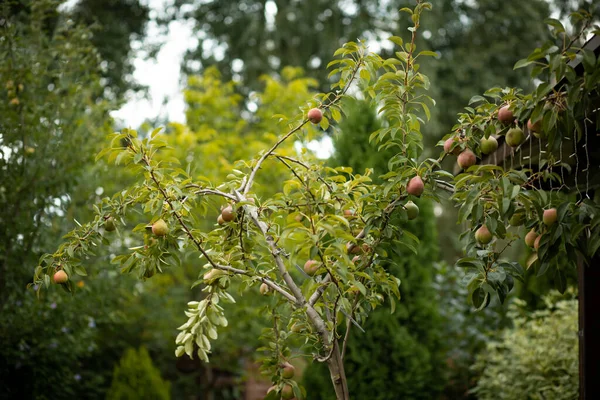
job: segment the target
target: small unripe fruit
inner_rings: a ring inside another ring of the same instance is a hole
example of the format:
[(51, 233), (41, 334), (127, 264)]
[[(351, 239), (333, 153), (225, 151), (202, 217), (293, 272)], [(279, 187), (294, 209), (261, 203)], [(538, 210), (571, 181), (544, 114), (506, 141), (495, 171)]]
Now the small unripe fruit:
[(416, 176), (411, 179), (410, 180), (407, 185), (407, 192), (411, 195), (418, 197), (423, 193), (424, 189), (424, 185), (423, 181), (420, 176)]
[(467, 169), (472, 166), (476, 164), (476, 157), (474, 153), (469, 149), (464, 150), (466, 151), (461, 152), (457, 159), (457, 162), (460, 168), (465, 169)]
[(525, 215), (523, 211), (516, 211), (512, 216), (509, 221), (510, 226), (518, 226), (522, 225), (525, 221)]
[(259, 289), (261, 294), (263, 295), (267, 295), (270, 291), (271, 289), (266, 283), (262, 283)]
[(304, 270), (307, 275), (311, 276), (315, 275), (315, 274), (319, 268), (319, 263), (315, 260), (307, 260), (304, 266)]
[(522, 129), (518, 128), (513, 128), (508, 131), (506, 135), (506, 142), (509, 146), (514, 147), (516, 147), (522, 144), (525, 140), (525, 136), (522, 130)]
[(282, 377), (285, 379), (290, 379), (294, 377), (295, 373), (295, 367), (289, 363), (285, 362), (281, 365), (282, 369)]
[(554, 224), (557, 220), (557, 211), (554, 207), (550, 209), (544, 210), (542, 219), (544, 224), (549, 227), (550, 226)]
[(166, 223), (163, 219), (158, 219), (152, 226), (152, 231), (154, 235), (159, 236), (163, 236), (167, 235), (169, 229)]
[(352, 210), (348, 209), (343, 211), (344, 216), (347, 218), (353, 217), (355, 214), (356, 213)]
[(115, 231), (116, 227), (113, 217), (110, 217), (105, 220), (104, 227), (107, 232), (110, 232)]
[(226, 272), (222, 270), (216, 269), (211, 269), (211, 270), (204, 274), (203, 278), (206, 282), (210, 284), (214, 282), (219, 278), (227, 274), (226, 273)]
[(526, 245), (530, 247), (534, 247), (535, 242), (538, 237), (538, 235), (533, 229), (527, 233), (525, 237), (525, 241)]
[(444, 151), (448, 154), (458, 155), (460, 152), (460, 148), (459, 146), (455, 146), (453, 150), (452, 147), (457, 140), (453, 137), (451, 137), (444, 142)]
[(505, 124), (509, 124), (513, 122), (514, 118), (514, 113), (510, 110), (508, 105), (501, 107), (498, 113), (498, 119), (501, 123)]
[(281, 392), (282, 399), (287, 400), (292, 400), (294, 396), (293, 389), (291, 385), (287, 384), (285, 384), (282, 389)]
[(485, 225), (482, 225), (475, 233), (475, 239), (481, 244), (486, 244), (490, 243), (492, 239), (492, 235), (491, 233)]
[(539, 250), (540, 243), (542, 236), (540, 233), (539, 237), (538, 235), (534, 242), (534, 246), (533, 246), (536, 251)]
[(221, 214), (219, 214), (219, 216), (217, 218), (217, 222), (219, 225), (223, 225), (225, 222)]
[(486, 138), (481, 139), (480, 146), (481, 152), (486, 155), (490, 154), (494, 152), (498, 149), (498, 143), (496, 138), (492, 136), (490, 136), (490, 137), (486, 139)]
[(68, 281), (68, 277), (67, 273), (63, 270), (58, 270), (53, 276), (53, 281), (57, 284), (63, 284), (67, 282)]
[(222, 219), (226, 222), (230, 222), (234, 220), (236, 215), (235, 214), (231, 205), (229, 205), (222, 210), (221, 215)]
[(313, 108), (311, 109), (310, 109), (307, 115), (308, 120), (312, 123), (314, 124), (318, 124), (321, 122), (323, 115), (321, 110), (317, 108)]
[(419, 209), (417, 205), (411, 201), (408, 201), (404, 206), (406, 210), (408, 219), (412, 220), (418, 217), (419, 213)]
[(25, 153), (29, 155), (34, 154), (35, 152), (35, 148), (30, 146), (27, 146), (25, 149)]

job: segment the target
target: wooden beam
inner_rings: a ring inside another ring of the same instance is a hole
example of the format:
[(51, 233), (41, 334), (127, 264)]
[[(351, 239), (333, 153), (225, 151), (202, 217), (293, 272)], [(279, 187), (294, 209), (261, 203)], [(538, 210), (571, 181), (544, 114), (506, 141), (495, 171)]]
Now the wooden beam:
[(582, 262), (579, 263), (578, 279), (579, 295), (579, 366), (580, 400), (591, 400), (600, 399), (600, 318), (598, 314), (600, 311), (600, 254), (596, 253), (589, 265), (586, 265)]

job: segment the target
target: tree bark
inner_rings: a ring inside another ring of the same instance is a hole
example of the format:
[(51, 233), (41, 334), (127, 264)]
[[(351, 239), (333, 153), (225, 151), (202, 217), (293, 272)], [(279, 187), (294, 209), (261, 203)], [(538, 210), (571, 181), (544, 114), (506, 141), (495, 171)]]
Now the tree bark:
[(343, 361), (341, 355), (338, 340), (333, 340), (333, 346), (334, 346), (331, 357), (327, 361), (328, 368), (330, 373), (331, 380), (335, 390), (337, 400), (350, 400), (349, 394)]

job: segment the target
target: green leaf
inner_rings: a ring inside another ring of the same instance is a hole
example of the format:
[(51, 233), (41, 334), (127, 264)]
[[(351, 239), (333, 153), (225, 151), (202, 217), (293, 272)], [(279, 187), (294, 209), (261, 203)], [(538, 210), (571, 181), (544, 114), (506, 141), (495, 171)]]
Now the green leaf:
[(525, 67), (535, 62), (536, 61), (526, 59), (522, 59), (518, 61), (517, 61), (514, 66), (513, 69), (514, 70)]

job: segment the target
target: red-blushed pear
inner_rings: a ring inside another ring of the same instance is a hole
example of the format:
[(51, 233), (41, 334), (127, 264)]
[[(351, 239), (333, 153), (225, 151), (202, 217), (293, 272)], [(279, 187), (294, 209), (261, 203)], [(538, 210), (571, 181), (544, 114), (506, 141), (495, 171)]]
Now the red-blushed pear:
[(517, 147), (522, 144), (525, 140), (525, 136), (522, 129), (518, 127), (514, 128), (511, 128), (507, 133), (505, 139), (507, 144), (512, 147)]
[(282, 399), (287, 400), (292, 400), (294, 396), (293, 389), (291, 385), (287, 384), (285, 384), (282, 389), (281, 391), (281, 395)]
[(164, 236), (168, 234), (169, 229), (166, 223), (163, 219), (158, 219), (152, 226), (152, 231), (155, 236)]
[(542, 234), (541, 234), (535, 239), (534, 244), (534, 246), (533, 246), (536, 251), (539, 250), (540, 243), (542, 236)]
[(317, 108), (313, 108), (308, 111), (307, 117), (310, 122), (314, 124), (318, 124), (321, 122), (323, 115), (321, 110)]
[(104, 227), (107, 232), (112, 232), (116, 230), (116, 226), (113, 217), (109, 217), (105, 220), (104, 225)]
[(533, 228), (532, 230), (528, 232), (525, 236), (525, 241), (526, 245), (532, 248), (533, 248), (538, 235)]
[(217, 218), (217, 222), (219, 225), (223, 225), (225, 222), (225, 221), (220, 213), (219, 216)]
[(221, 215), (222, 219), (226, 222), (230, 222), (234, 220), (236, 216), (231, 205), (229, 205), (222, 210)]
[(409, 194), (418, 197), (423, 193), (424, 189), (424, 185), (423, 181), (420, 176), (416, 176), (412, 178), (411, 178), (407, 185), (406, 189)]
[(67, 282), (69, 278), (68, 277), (67, 273), (63, 270), (59, 270), (53, 275), (53, 279), (54, 283), (59, 284), (63, 284)]
[(544, 210), (542, 219), (544, 224), (549, 227), (553, 225), (557, 220), (557, 212), (556, 208), (549, 208), (551, 209)]
[(445, 153), (449, 154), (458, 155), (460, 152), (460, 147), (458, 146), (454, 147), (454, 149), (452, 149), (453, 146), (457, 141), (455, 137), (452, 137), (447, 139), (444, 143), (444, 149)]
[(282, 377), (285, 379), (291, 379), (294, 377), (295, 373), (295, 367), (291, 364), (287, 362), (283, 362), (281, 366), (282, 370)]
[(417, 205), (413, 202), (409, 200), (405, 205), (404, 207), (406, 211), (408, 219), (412, 220), (417, 218), (419, 214), (419, 209)]
[(498, 114), (498, 120), (502, 123), (507, 125), (513, 122), (514, 118), (514, 113), (510, 110), (508, 105), (506, 105), (499, 109)]
[(530, 118), (527, 123), (527, 127), (529, 131), (534, 133), (538, 133), (538, 134), (542, 132), (542, 121), (541, 119), (537, 121), (534, 123), (533, 124)]
[(481, 139), (480, 144), (480, 148), (482, 153), (486, 155), (488, 155), (494, 152), (498, 149), (498, 144), (497, 140), (494, 136), (490, 136), (490, 137), (486, 139), (486, 138)]
[(457, 159), (457, 162), (460, 168), (465, 169), (465, 170), (472, 166), (476, 164), (476, 157), (474, 153), (469, 149), (467, 149), (460, 153), (460, 154)]
[(355, 214), (354, 210), (348, 209), (346, 210), (344, 210), (343, 213), (346, 218), (350, 218), (354, 216)]
[(319, 268), (319, 262), (315, 260), (308, 260), (304, 265), (304, 270), (306, 274), (313, 277)]
[(259, 290), (262, 295), (268, 295), (271, 289), (266, 283), (262, 283), (259, 289)]
[(491, 242), (493, 236), (489, 230), (486, 225), (482, 225), (475, 233), (475, 239), (481, 244), (487, 244)]

